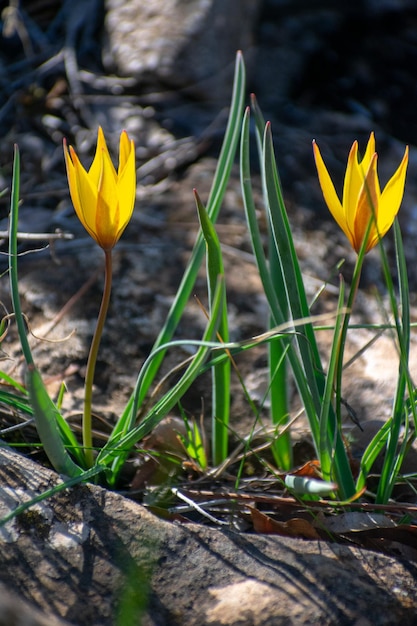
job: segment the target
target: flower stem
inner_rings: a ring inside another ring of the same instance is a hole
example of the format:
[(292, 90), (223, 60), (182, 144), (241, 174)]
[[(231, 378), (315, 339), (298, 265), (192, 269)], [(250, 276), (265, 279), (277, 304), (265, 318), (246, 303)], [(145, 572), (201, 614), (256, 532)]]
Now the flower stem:
[(112, 250), (105, 250), (105, 273), (103, 294), (95, 330), (90, 349), (87, 365), (84, 390), (83, 438), (83, 444), (86, 464), (87, 468), (92, 467), (94, 461), (93, 457), (92, 436), (92, 403), (93, 387), (96, 363), (104, 325), (107, 315), (110, 300), (112, 281)]
[(365, 256), (359, 253), (354, 270), (347, 303), (347, 311), (344, 316), (339, 340), (338, 359), (338, 363), (336, 371), (336, 379), (335, 383), (336, 393), (336, 412), (339, 425), (341, 423), (342, 387), (342, 377), (344, 352), (348, 329), (352, 311), (358, 290), (362, 269), (364, 257)]

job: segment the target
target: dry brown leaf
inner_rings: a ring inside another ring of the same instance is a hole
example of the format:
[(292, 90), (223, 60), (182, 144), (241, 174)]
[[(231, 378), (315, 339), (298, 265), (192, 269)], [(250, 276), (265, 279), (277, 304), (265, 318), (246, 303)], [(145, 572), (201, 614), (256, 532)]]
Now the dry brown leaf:
[(316, 478), (321, 478), (320, 471), (320, 462), (317, 460), (310, 460), (300, 467), (290, 472), (291, 475), (298, 476)]
[(275, 520), (266, 514), (251, 506), (250, 509), (254, 529), (257, 533), (268, 534), (277, 534), (283, 536), (308, 539), (320, 539), (320, 536), (317, 531), (309, 521), (301, 518), (293, 518), (285, 522)]

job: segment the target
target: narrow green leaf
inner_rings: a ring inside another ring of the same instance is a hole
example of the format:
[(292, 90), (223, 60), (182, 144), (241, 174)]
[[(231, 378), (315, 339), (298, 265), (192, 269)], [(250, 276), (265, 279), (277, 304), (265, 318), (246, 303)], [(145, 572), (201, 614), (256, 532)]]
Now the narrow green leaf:
[[(280, 312), (288, 311), (293, 319), (308, 319), (309, 308), (302, 277), (282, 194), (281, 185), (275, 160), (270, 125), (266, 124), (263, 139), (258, 142), (262, 147), (261, 166), (266, 208), (281, 272), (281, 284), (285, 284), (285, 292), (280, 295), (281, 301)], [(321, 452), (319, 422), (325, 384), (325, 377), (312, 324), (307, 321), (299, 329), (296, 336), (302, 366), (298, 363), (292, 346), (289, 347), (288, 356), (297, 386), (302, 396), (314, 442), (318, 453)], [(335, 428), (335, 419), (328, 419), (329, 439), (335, 442), (335, 454), (334, 465), (336, 482), (338, 483), (341, 497), (345, 499), (353, 495), (355, 488), (350, 466), (340, 433)], [(257, 112), (256, 117), (258, 129), (263, 123), (261, 115)]]
[(384, 448), (388, 439), (392, 425), (392, 418), (389, 418), (387, 421), (375, 435), (363, 453), (360, 464), (360, 470), (356, 484), (356, 488), (359, 493), (366, 485), (366, 481), (369, 474), (375, 461)]
[[(213, 366), (212, 371), (212, 461), (214, 466), (220, 465), (228, 456), (228, 439), (229, 433), (228, 429), (230, 414), (230, 384), (231, 370), (230, 361), (228, 360)], [(207, 275), (210, 309), (212, 313), (215, 290), (219, 277), (224, 277), (224, 270), (221, 247), (216, 231), (201, 200), (195, 190), (195, 197), (201, 229), (206, 243), (207, 257)], [(229, 339), (226, 291), (225, 283), (223, 279), (223, 305), (218, 330), (218, 336), (220, 341), (227, 343)]]
[(0, 402), (12, 408), (17, 411), (21, 411), (29, 415), (33, 415), (33, 410), (30, 404), (30, 401), (28, 397), (22, 397), (14, 393), (0, 390)]
[(201, 436), (199, 428), (194, 418), (190, 421), (180, 404), (179, 406), (181, 415), (185, 428), (185, 435), (178, 433), (178, 436), (188, 456), (195, 461), (200, 469), (206, 470), (208, 466), (207, 458), (202, 435)]
[(20, 184), (20, 153), (17, 145), (15, 145), (12, 181), (12, 188), (10, 218), (9, 229), (9, 273), (12, 304), (18, 330), (20, 342), (25, 360), (27, 364), (33, 364), (33, 360), (26, 332), (25, 322), (22, 314), (18, 289), (18, 281), (17, 262), (18, 258), (17, 247), (18, 216), (19, 208)]
[[(236, 59), (235, 74), (234, 78), (232, 99), (228, 123), (207, 205), (207, 210), (212, 223), (216, 222), (230, 175), (240, 134), (240, 127), (245, 95), (245, 68), (242, 54), (238, 52)], [(204, 239), (200, 233), (195, 244), (187, 267), (164, 325), (155, 342), (153, 349), (169, 342), (172, 337), (193, 289), (204, 254)], [(141, 405), (152, 383), (164, 357), (164, 353), (162, 350), (153, 361), (141, 388), (141, 394), (138, 405)]]
[[(112, 469), (113, 474), (109, 482), (113, 485), (117, 479), (118, 473), (128, 455), (135, 444), (152, 431), (155, 427), (180, 400), (197, 377), (201, 374), (205, 362), (210, 352), (213, 348), (213, 341), (216, 336), (223, 306), (223, 282), (220, 278), (214, 297), (212, 314), (208, 322), (201, 342), (184, 342), (178, 341), (164, 344), (151, 353), (143, 366), (137, 381), (131, 407), (132, 413), (136, 414), (140, 396), (141, 385), (146, 376), (146, 372), (152, 361), (158, 353), (157, 349), (164, 352), (174, 345), (181, 345), (185, 343), (199, 345), (198, 349), (186, 371), (178, 382), (157, 402), (151, 408), (139, 425), (125, 433), (111, 434), (108, 440), (101, 450), (97, 458), (97, 463), (108, 465), (113, 463)], [(216, 343), (214, 347), (221, 348), (222, 344)]]
[[(320, 416), (320, 458), (322, 475), (325, 480), (330, 480), (333, 473), (332, 469), (335, 450), (335, 438), (329, 441), (329, 432), (337, 432), (338, 426), (335, 413), (332, 409), (332, 398), (334, 397), (335, 381), (339, 361), (343, 358), (343, 346), (340, 345), (343, 322), (343, 315), (338, 315), (336, 319), (332, 344), (330, 351), (330, 356)], [(340, 286), (338, 302), (338, 309), (340, 312), (343, 308), (345, 295), (344, 279), (340, 276)], [(329, 420), (333, 420), (333, 426), (329, 425)]]
[[(252, 246), (263, 287), (268, 303), (274, 326), (280, 325), (285, 326), (289, 317), (284, 315), (282, 307), (287, 305), (286, 301), (282, 302), (282, 291), (276, 290), (275, 276), (272, 278), (264, 250), (262, 238), (258, 223), (252, 188), (250, 165), (250, 112), (249, 107), (245, 113), (242, 128), (240, 160), (241, 185), (245, 211)], [(298, 355), (293, 346), (292, 340), (287, 337), (285, 341), (285, 348), (288, 352), (288, 356), (298, 389), (303, 400), (304, 406), (312, 428), (314, 441), (318, 441), (318, 424), (316, 411)], [(262, 140), (264, 128), (263, 120), (259, 112), (256, 119), (259, 151), (261, 160), (262, 150)], [(290, 444), (288, 436), (282, 445), (284, 452), (280, 453), (283, 465), (285, 457), (289, 458), (289, 453), (284, 453)], [(271, 362), (271, 378), (274, 374), (274, 364)], [(279, 360), (278, 350), (274, 357)]]
[[(266, 205), (273, 238), (275, 242), (275, 250), (281, 270), (280, 282), (286, 287), (281, 296), (285, 303), (285, 309), (290, 312), (292, 319), (308, 318), (310, 312), (297, 256), (287, 216), (274, 154), (271, 127), (267, 124), (265, 130), (263, 160), (263, 175), (266, 194)], [(313, 392), (317, 408), (317, 414), (319, 414), (321, 401), (318, 385), (318, 378), (323, 388), (324, 384), (324, 376), (313, 328), (311, 324), (307, 323), (299, 329), (300, 333), (298, 342), (308, 382)]]
[[(279, 294), (284, 291), (277, 286), (275, 270), (276, 256), (272, 250), (273, 257), (272, 268), (266, 258), (257, 218), (251, 183), (249, 137), (250, 109), (246, 108), (242, 127), (240, 160), (241, 182), (246, 217), (253, 249), (264, 290), (271, 310), (270, 321), (270, 328), (274, 327), (285, 319), (279, 299)], [(288, 347), (288, 340), (283, 343), (275, 340), (268, 343), (269, 357), (271, 417), (274, 424), (278, 427), (286, 425), (288, 412), (287, 381), (286, 367), (284, 362)], [(290, 432), (288, 430), (272, 444), (272, 450), (277, 466), (287, 471), (292, 465), (292, 449)], [(258, 149), (261, 153), (261, 145)], [(263, 124), (261, 119), (258, 123)]]
[[(17, 256), (17, 236), (20, 184), (20, 159), (18, 147), (15, 146), (12, 186), (12, 191), (9, 232), (9, 271), (12, 302), (22, 350), (27, 366), (27, 388), (34, 414), (35, 422), (40, 439), (51, 463), (58, 472), (71, 476), (79, 475), (83, 470), (73, 462), (64, 446), (61, 436), (61, 431), (57, 424), (57, 419), (62, 418), (48, 394), (39, 373), (35, 367), (26, 332), (25, 324), (21, 308), (18, 286)], [(76, 443), (75, 438), (71, 442)]]
[(11, 386), (15, 388), (18, 391), (25, 396), (27, 396), (27, 390), (21, 384), (6, 373), (1, 371), (0, 372), (0, 379), (4, 380), (6, 384)]
[(63, 443), (60, 430), (56, 421), (61, 417), (56, 407), (49, 396), (44, 385), (40, 374), (33, 364), (29, 364), (27, 372), (27, 385), (36, 423), (37, 430), (45, 451), (51, 463), (56, 471), (61, 474), (71, 477), (79, 476), (83, 473), (83, 469), (74, 463), (68, 453)]
[[(388, 291), (392, 313), (395, 321), (397, 340), (399, 348), (399, 370), (393, 408), (391, 427), (387, 441), (387, 446), (377, 492), (376, 501), (380, 503), (386, 503), (391, 496), (404, 456), (408, 434), (408, 417), (406, 408), (405, 393), (407, 388), (411, 398), (414, 394), (413, 383), (409, 371), (408, 365), (410, 345), (410, 297), (406, 261), (402, 241), (401, 232), (396, 219), (394, 229), (400, 302), (398, 306), (388, 259), (381, 241), (379, 247), (383, 266), (384, 276)], [(404, 442), (400, 445), (401, 428), (405, 425)]]

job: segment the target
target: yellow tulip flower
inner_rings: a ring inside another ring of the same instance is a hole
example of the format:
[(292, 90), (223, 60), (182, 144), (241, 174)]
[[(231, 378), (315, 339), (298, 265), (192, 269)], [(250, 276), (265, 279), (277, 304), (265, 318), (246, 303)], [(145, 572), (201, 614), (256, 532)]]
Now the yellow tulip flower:
[(350, 151), (344, 180), (343, 195), (343, 202), (340, 201), (316, 143), (313, 142), (314, 155), (320, 183), (325, 201), (334, 218), (349, 240), (354, 249), (358, 254), (371, 219), (373, 221), (364, 252), (371, 250), (386, 233), (390, 228), (398, 212), (403, 197), (408, 159), (408, 146), (398, 168), (381, 193), (377, 170), (377, 154), (375, 150), (375, 142), (374, 133), (371, 133), (364, 156), (360, 161), (358, 154), (358, 141), (354, 142)]
[(87, 231), (103, 250), (110, 251), (116, 244), (130, 220), (134, 207), (136, 188), (136, 174), (134, 141), (130, 140), (126, 132), (122, 132), (120, 138), (119, 161), (117, 173), (111, 160), (102, 129), (99, 126), (97, 144), (95, 156), (89, 170), (85, 170), (72, 146), (68, 148), (64, 138), (64, 153), (70, 194), (77, 216)]

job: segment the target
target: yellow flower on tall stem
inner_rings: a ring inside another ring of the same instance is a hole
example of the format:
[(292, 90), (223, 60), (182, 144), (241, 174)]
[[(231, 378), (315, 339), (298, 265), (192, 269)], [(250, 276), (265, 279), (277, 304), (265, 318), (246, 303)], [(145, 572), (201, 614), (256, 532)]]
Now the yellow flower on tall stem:
[(364, 156), (361, 160), (358, 155), (358, 141), (354, 142), (349, 154), (344, 181), (342, 203), (339, 198), (317, 145), (313, 140), (313, 150), (321, 188), (327, 205), (334, 218), (349, 240), (354, 250), (358, 253), (368, 231), (365, 253), (372, 249), (391, 227), (400, 207), (403, 197), (408, 159), (408, 146), (398, 168), (381, 193), (377, 170), (377, 154), (375, 150), (375, 142), (374, 133), (371, 133)]
[(88, 172), (82, 165), (74, 149), (64, 141), (64, 153), (70, 194), (77, 216), (89, 234), (103, 250), (105, 255), (105, 276), (102, 300), (95, 331), (91, 345), (87, 365), (84, 391), (83, 442), (86, 467), (91, 467), (94, 463), (92, 441), (92, 392), (98, 351), (110, 301), (112, 277), (112, 251), (131, 218), (134, 206), (136, 191), (135, 143), (130, 139), (124, 130), (120, 135), (119, 164), (117, 173), (112, 163), (102, 129), (99, 129), (95, 156)]
[(359, 285), (364, 258), (364, 254), (373, 248), (391, 227), (399, 210), (403, 197), (408, 159), (408, 146), (399, 166), (381, 193), (377, 170), (377, 157), (374, 134), (371, 133), (363, 159), (358, 158), (358, 142), (354, 142), (349, 154), (344, 182), (342, 203), (340, 201), (322, 158), (317, 144), (313, 142), (314, 155), (321, 188), (327, 205), (334, 218), (349, 240), (353, 248), (358, 254), (353, 272), (342, 325), (335, 346), (337, 357), (334, 382), (337, 419), (341, 424), (342, 388), (342, 377), (344, 362), (344, 351), (350, 319)]

